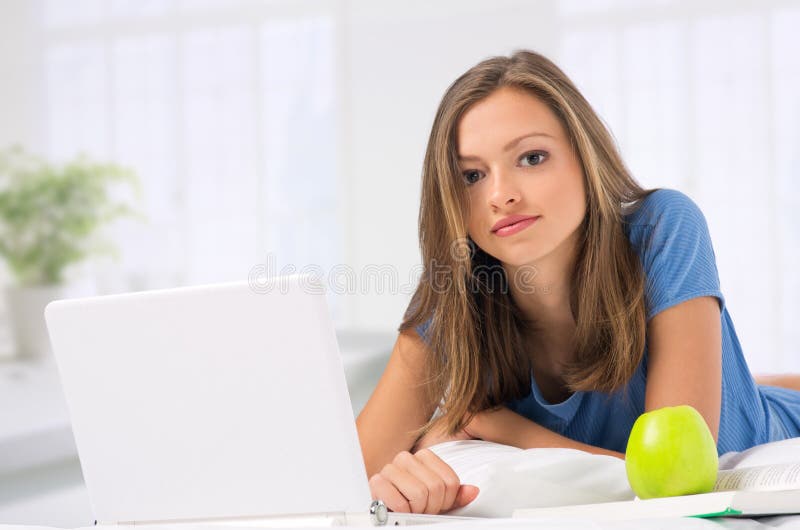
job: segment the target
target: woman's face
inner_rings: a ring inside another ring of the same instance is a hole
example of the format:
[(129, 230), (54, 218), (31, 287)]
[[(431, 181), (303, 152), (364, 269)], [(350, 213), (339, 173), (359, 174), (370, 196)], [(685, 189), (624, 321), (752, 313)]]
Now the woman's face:
[[(545, 257), (564, 244), (571, 244), (585, 215), (586, 207), (584, 180), (582, 168), (556, 115), (536, 97), (524, 90), (502, 87), (472, 106), (464, 115), (458, 125), (457, 140), (461, 178), (468, 191), (469, 203), (468, 234), (480, 248), (506, 265), (517, 266), (534, 263)], [(493, 231), (495, 224), (513, 215), (537, 218), (533, 221), (523, 221), (512, 229)]]

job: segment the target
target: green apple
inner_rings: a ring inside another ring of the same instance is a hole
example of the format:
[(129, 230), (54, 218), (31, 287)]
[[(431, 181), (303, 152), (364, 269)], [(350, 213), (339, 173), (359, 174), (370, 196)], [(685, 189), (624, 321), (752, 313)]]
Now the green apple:
[(635, 421), (628, 439), (625, 458), (627, 476), (632, 489), (641, 499), (711, 492), (716, 482), (718, 470), (718, 456), (715, 441), (702, 415), (690, 405), (660, 408), (643, 414)]

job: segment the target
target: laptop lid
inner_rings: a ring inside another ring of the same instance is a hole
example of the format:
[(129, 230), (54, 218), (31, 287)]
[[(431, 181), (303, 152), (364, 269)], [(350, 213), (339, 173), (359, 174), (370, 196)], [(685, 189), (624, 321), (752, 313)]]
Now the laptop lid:
[(46, 307), (45, 316), (69, 411), (84, 477), (97, 520), (102, 523), (241, 517), (265, 517), (288, 514), (367, 510), (371, 499), (340, 356), (322, 285), (305, 274), (275, 278), (255, 291), (245, 282), (186, 287), (52, 302)]

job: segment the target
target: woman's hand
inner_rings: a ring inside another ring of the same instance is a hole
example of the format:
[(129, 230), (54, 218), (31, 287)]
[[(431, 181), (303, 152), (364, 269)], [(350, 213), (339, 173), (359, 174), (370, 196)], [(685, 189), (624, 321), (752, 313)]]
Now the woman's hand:
[(509, 442), (515, 433), (515, 430), (519, 428), (519, 421), (525, 419), (513, 413), (508, 407), (499, 406), (492, 409), (484, 410), (475, 414), (463, 430), (471, 439), (477, 439), (510, 445), (515, 445)]
[(405, 451), (398, 453), (392, 462), (383, 467), (381, 471), (370, 478), (369, 483), (372, 498), (382, 500), (389, 509), (396, 512), (438, 514), (462, 507), (475, 499), (478, 493), (478, 488), (470, 485), (461, 485), (458, 477), (451, 467), (429, 449), (420, 449), (415, 454)]
[(520, 430), (530, 426), (533, 422), (515, 413), (503, 405), (475, 413), (461, 430), (453, 434), (446, 434), (443, 418), (436, 422), (427, 433), (418, 440), (410, 452), (412, 452), (444, 442), (456, 440), (472, 440), (477, 439), (524, 448), (523, 440), (519, 439)]
[(427, 448), (440, 443), (457, 440), (468, 440), (475, 439), (464, 428), (454, 434), (447, 434), (444, 427), (443, 421), (439, 420), (432, 426), (430, 430), (421, 437), (415, 444), (411, 451), (413, 453), (422, 449)]

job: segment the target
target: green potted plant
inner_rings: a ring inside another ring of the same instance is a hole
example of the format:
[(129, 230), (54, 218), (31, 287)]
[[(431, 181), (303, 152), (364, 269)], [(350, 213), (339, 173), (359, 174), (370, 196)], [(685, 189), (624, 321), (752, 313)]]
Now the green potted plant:
[(120, 184), (134, 192), (134, 198), (140, 195), (139, 181), (131, 170), (109, 163), (97, 163), (82, 155), (64, 164), (52, 164), (41, 157), (28, 153), (18, 145), (0, 152), (0, 254), (15, 282), (5, 288), (7, 311), (18, 356), (40, 356), (50, 348), (42, 310), (49, 301), (63, 297), (68, 268), (97, 254), (118, 255), (114, 245), (102, 237), (101, 228), (119, 217), (140, 215), (126, 201), (114, 197)]

